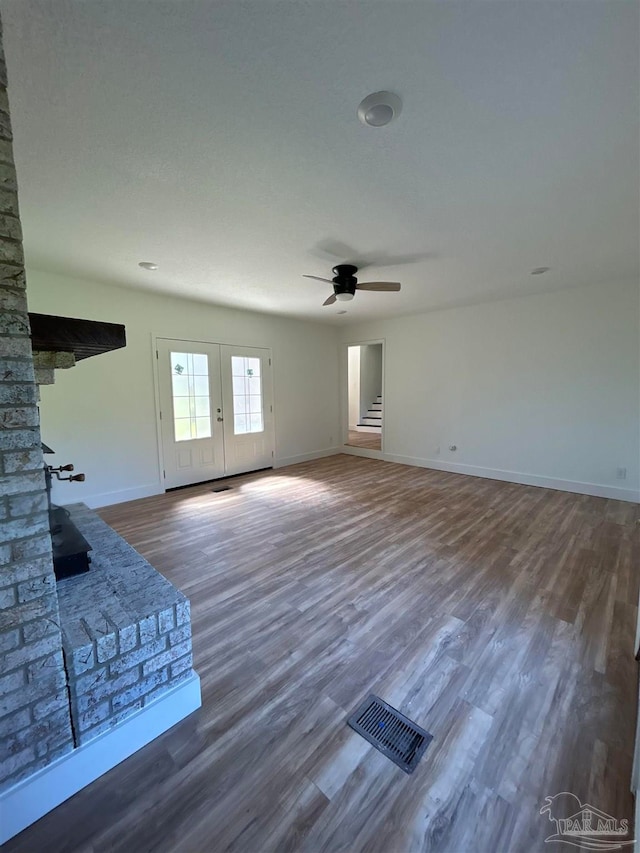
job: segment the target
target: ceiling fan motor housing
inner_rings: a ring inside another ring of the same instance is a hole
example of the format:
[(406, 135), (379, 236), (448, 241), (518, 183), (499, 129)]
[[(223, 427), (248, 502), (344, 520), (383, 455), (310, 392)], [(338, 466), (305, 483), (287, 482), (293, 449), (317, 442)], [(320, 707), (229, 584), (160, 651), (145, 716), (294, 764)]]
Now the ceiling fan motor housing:
[(333, 280), (334, 286), (334, 293), (337, 295), (341, 293), (347, 293), (354, 295), (356, 290), (357, 280), (354, 274), (359, 270), (356, 266), (349, 264), (341, 264), (333, 267), (334, 276)]

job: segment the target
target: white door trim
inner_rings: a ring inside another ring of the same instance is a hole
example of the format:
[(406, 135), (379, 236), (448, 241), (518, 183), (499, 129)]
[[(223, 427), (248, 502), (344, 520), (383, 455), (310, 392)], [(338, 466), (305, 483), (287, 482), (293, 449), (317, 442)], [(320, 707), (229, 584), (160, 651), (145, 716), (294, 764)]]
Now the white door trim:
[(156, 435), (158, 462), (158, 481), (161, 494), (165, 490), (163, 473), (164, 469), (164, 457), (162, 437), (162, 426), (160, 416), (161, 407), (160, 402), (159, 363), (157, 344), (158, 338), (165, 337), (159, 334), (151, 333), (151, 351), (153, 378), (156, 430)]

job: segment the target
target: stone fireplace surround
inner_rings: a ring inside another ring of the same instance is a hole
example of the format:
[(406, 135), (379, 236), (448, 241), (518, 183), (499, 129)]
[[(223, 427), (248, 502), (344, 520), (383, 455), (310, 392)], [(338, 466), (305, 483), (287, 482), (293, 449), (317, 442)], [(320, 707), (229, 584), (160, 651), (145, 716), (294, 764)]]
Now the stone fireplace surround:
[(93, 738), (108, 731), (176, 685), (192, 677), (192, 659), (190, 609), (189, 601), (113, 530), (82, 503), (66, 507), (76, 526), (92, 546), (90, 571), (58, 582), (58, 598), (63, 651), (68, 680), (72, 727), (76, 745), (86, 744)]
[[(199, 678), (192, 670), (189, 601), (83, 504), (70, 507), (75, 521), (93, 547), (90, 572), (55, 583), (37, 402), (38, 398), (28, 312), (21, 230), (4, 57), (0, 23), (0, 845), (198, 708), (201, 703)], [(49, 376), (53, 369), (73, 366), (56, 358), (56, 364), (35, 364)]]
[(74, 748), (0, 793), (0, 845), (201, 706), (200, 681), (192, 666), (190, 602), (91, 509), (80, 503), (66, 507), (79, 530), (92, 545), (90, 571), (57, 582), (59, 618), (66, 685), (46, 706), (50, 715), (69, 713)]

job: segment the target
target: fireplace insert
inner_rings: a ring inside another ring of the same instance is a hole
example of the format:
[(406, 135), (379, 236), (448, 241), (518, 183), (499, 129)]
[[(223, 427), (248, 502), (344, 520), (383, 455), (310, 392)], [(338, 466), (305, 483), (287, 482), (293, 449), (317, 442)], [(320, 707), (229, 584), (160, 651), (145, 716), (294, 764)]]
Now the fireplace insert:
[[(47, 494), (49, 521), (52, 544), (54, 569), (55, 577), (59, 580), (85, 572), (89, 570), (91, 559), (88, 553), (92, 548), (73, 523), (67, 510), (52, 503), (51, 496), (52, 479), (55, 475), (57, 480), (72, 482), (81, 482), (85, 480), (85, 475), (81, 473), (73, 474), (74, 468), (73, 463), (57, 467), (45, 464), (45, 481)], [(49, 454), (55, 453), (46, 444), (42, 443), (43, 452)]]

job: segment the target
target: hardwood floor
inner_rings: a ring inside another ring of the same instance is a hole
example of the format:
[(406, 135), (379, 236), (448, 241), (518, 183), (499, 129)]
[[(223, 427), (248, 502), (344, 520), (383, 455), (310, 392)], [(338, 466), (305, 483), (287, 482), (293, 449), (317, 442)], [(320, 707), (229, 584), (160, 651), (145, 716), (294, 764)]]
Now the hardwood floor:
[[(195, 665), (202, 679), (204, 708), (8, 843), (6, 852), (198, 851), (296, 851), (510, 853), (563, 849), (543, 842), (556, 826), (538, 812), (547, 797), (565, 790), (620, 819), (633, 817), (629, 786), (637, 690), (637, 666), (633, 656), (638, 580), (637, 505), (427, 470), (343, 455), (228, 481), (233, 490), (215, 494), (205, 485), (106, 509), (100, 514), (192, 599)], [(407, 776), (344, 724), (346, 715), (372, 691), (432, 732), (434, 739), (412, 776)]]
[(348, 439), (346, 443), (349, 446), (363, 447), (368, 449), (377, 450), (381, 450), (381, 433), (376, 433), (360, 432), (356, 430), (349, 430), (348, 435)]

